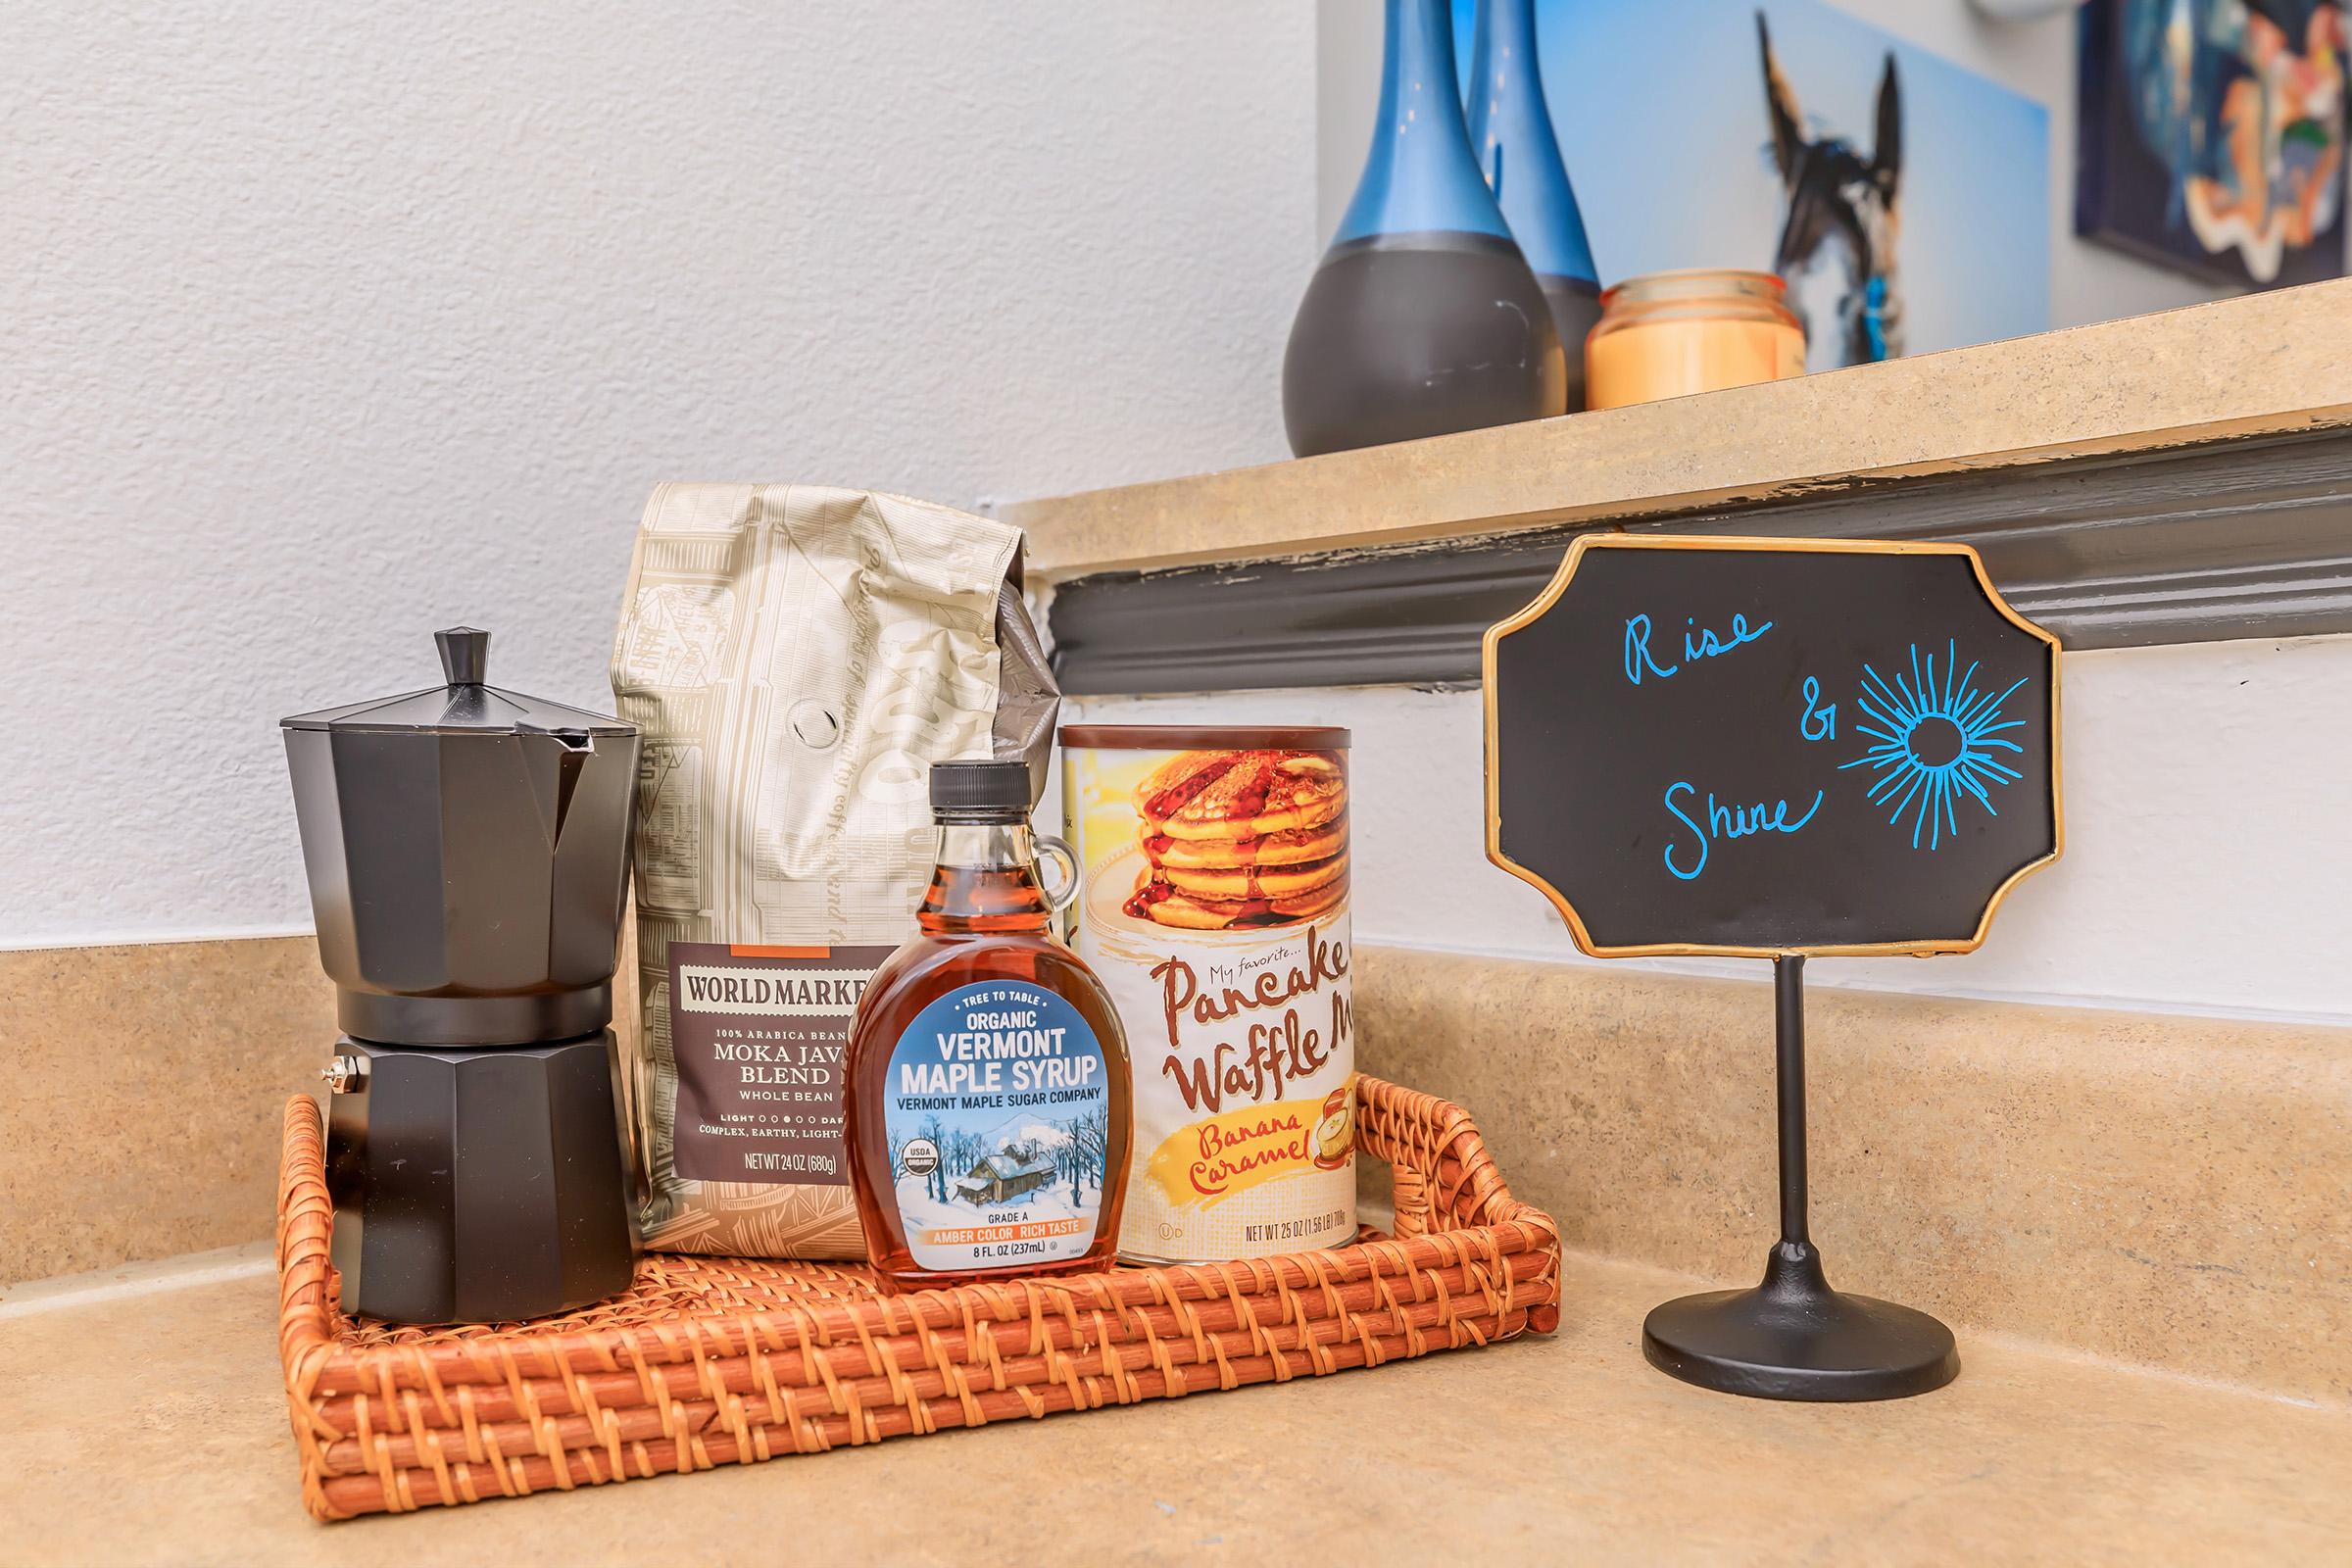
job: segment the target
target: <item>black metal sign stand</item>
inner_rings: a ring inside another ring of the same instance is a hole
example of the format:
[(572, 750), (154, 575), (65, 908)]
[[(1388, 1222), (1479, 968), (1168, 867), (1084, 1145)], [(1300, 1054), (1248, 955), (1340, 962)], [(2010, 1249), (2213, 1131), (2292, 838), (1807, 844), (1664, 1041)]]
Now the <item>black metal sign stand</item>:
[(1689, 1383), (1752, 1396), (1818, 1401), (1857, 1401), (1899, 1397), (1928, 1392), (1951, 1382), (1959, 1368), (1954, 1337), (1941, 1321), (1911, 1308), (1832, 1290), (1808, 1234), (1802, 976), (1805, 956), (1792, 954), (1775, 957), (1782, 1236), (1768, 1256), (1764, 1279), (1756, 1289), (1689, 1296), (1655, 1307), (1644, 1323), (1643, 1349), (1650, 1364)]

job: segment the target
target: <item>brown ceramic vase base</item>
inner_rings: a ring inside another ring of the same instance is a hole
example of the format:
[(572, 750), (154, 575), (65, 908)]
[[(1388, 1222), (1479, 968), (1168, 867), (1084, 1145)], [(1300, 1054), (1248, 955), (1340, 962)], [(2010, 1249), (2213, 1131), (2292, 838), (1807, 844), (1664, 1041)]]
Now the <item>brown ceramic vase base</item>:
[(1681, 1380), (1717, 1391), (1756, 1397), (1819, 1402), (1879, 1400), (1914, 1396), (1944, 1387), (1958, 1375), (1959, 1362), (1953, 1334), (1937, 1319), (1908, 1307), (1835, 1291), (1827, 1283), (1819, 1254), (1808, 1243), (1784, 1241), (1773, 1248), (1762, 1284), (1751, 1290), (1693, 1294), (1652, 1309), (1644, 1323), (1643, 1351), (1650, 1364)]

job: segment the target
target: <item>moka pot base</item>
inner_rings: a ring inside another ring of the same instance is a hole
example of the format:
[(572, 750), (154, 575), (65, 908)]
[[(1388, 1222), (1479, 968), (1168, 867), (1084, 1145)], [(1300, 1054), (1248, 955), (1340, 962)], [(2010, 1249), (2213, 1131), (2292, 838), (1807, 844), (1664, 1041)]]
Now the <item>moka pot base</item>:
[(328, 1072), (327, 1186), (335, 1207), (332, 1258), (341, 1275), (347, 1312), (413, 1325), (500, 1322), (541, 1317), (590, 1304), (629, 1288), (638, 1247), (625, 1195), (619, 1132), (616, 1043), (610, 1029), (566, 1041), (491, 1049), (416, 1047), (341, 1038)]

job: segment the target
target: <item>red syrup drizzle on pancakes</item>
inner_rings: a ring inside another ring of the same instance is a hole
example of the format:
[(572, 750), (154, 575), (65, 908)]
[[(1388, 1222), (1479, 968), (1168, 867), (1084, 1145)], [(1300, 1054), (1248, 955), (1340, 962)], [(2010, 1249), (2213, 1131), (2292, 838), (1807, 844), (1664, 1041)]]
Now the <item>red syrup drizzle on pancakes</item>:
[(1178, 811), (1238, 762), (1238, 756), (1213, 757), (1207, 763), (1178, 782), (1161, 791), (1146, 804), (1144, 809), (1148, 815), (1163, 820)]

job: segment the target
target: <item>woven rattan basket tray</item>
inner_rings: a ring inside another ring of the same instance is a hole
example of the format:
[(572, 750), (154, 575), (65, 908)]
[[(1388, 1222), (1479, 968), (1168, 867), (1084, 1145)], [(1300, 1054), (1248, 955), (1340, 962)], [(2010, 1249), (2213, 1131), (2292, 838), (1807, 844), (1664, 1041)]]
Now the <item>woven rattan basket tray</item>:
[(1394, 1168), (1397, 1233), (1332, 1250), (1218, 1265), (1141, 1268), (884, 1298), (858, 1267), (648, 1253), (628, 1293), (574, 1314), (521, 1325), (413, 1330), (347, 1318), (338, 1308), (318, 1110), (307, 1097), (287, 1104), (277, 1230), (281, 1352), (307, 1509), (327, 1520), (744, 1463), (906, 1435), (1330, 1373), (1550, 1329), (1557, 1321), (1559, 1248), (1552, 1218), (1511, 1197), (1469, 1117), (1454, 1104), (1372, 1079), (1358, 1079), (1360, 1152)]

